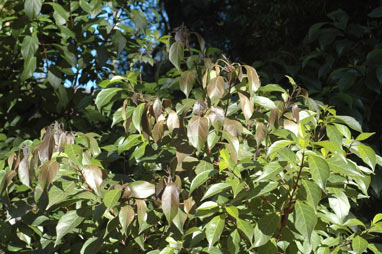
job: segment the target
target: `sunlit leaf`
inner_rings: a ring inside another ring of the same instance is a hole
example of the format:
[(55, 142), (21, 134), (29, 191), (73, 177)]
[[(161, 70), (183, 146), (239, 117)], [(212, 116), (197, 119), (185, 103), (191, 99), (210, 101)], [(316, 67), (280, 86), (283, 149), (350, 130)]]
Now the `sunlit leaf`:
[(186, 95), (187, 99), (189, 95), (196, 80), (196, 75), (194, 72), (190, 71), (185, 71), (187, 72), (182, 73), (180, 83), (180, 87), (181, 91)]
[(207, 93), (210, 99), (213, 100), (221, 99), (223, 97), (225, 90), (224, 82), (224, 78), (220, 76), (214, 77), (216, 78), (211, 79), (207, 86)]
[(205, 231), (206, 237), (209, 244), (209, 249), (219, 240), (224, 228), (225, 223), (225, 219), (223, 215), (220, 215), (216, 216), (206, 224)]
[(329, 179), (330, 172), (329, 167), (326, 161), (323, 159), (317, 156), (309, 156), (308, 161), (310, 172), (315, 183), (324, 191), (326, 191), (326, 184), (328, 177)]
[(141, 121), (142, 123), (142, 117), (144, 113), (145, 105), (146, 105), (145, 103), (141, 103), (134, 109), (132, 117), (132, 121), (134, 126), (136, 130), (140, 133), (142, 132), (142, 126)]
[(247, 71), (248, 85), (251, 96), (260, 88), (260, 80), (258, 75), (256, 71), (253, 67), (247, 65), (243, 65), (243, 66), (246, 70)]
[(269, 156), (276, 152), (277, 152), (283, 148), (294, 143), (293, 141), (289, 140), (281, 140), (274, 142), (268, 149), (267, 156)]
[(184, 43), (182, 42), (175, 42), (171, 45), (169, 53), (169, 59), (172, 64), (179, 70), (182, 68), (180, 68), (181, 62), (184, 57)]
[(201, 200), (203, 200), (215, 195), (222, 192), (223, 191), (231, 186), (229, 183), (217, 183), (212, 185), (211, 185)]
[(189, 121), (187, 129), (187, 134), (190, 144), (199, 150), (201, 150), (204, 146), (207, 140), (208, 134), (208, 118), (204, 117), (197, 116), (193, 116)]
[(197, 188), (204, 183), (218, 172), (216, 169), (210, 169), (212, 170), (207, 170), (200, 173), (192, 180), (190, 187), (189, 194), (190, 194)]
[(119, 220), (122, 227), (125, 233), (126, 236), (127, 234), (127, 230), (129, 226), (134, 219), (135, 215), (135, 212), (133, 208), (129, 205), (125, 205), (120, 209), (119, 216)]
[(306, 240), (310, 241), (312, 232), (317, 222), (317, 217), (315, 214), (313, 207), (301, 201), (297, 200), (294, 207), (295, 224), (294, 224), (296, 228), (302, 235)]
[(242, 111), (246, 120), (248, 121), (251, 117), (254, 111), (254, 104), (250, 101), (246, 95), (241, 92), (237, 93), (239, 94), (240, 102)]
[(81, 222), (84, 220), (84, 217), (81, 217), (78, 215), (76, 210), (71, 210), (63, 215), (59, 220), (56, 227), (56, 231), (57, 235), (55, 243), (55, 247), (63, 237), (67, 234), (73, 231), (74, 227), (75, 228), (82, 223)]
[(103, 198), (103, 202), (108, 209), (109, 207), (109, 209), (116, 205), (116, 204), (120, 198), (122, 194), (122, 191), (117, 189), (113, 189), (115, 190), (111, 190), (106, 193)]
[(253, 102), (265, 108), (266, 109), (272, 110), (272, 109), (276, 108), (276, 106), (274, 102), (266, 97), (260, 96), (253, 96), (252, 98)]
[(139, 198), (147, 198), (155, 194), (155, 185), (143, 180), (139, 180), (134, 182), (129, 183), (128, 187), (130, 188), (131, 193), (132, 197)]
[(172, 110), (171, 111), (168, 115), (167, 122), (166, 121), (167, 126), (171, 133), (174, 129), (179, 128), (180, 125), (178, 116), (176, 112)]
[(356, 254), (360, 254), (364, 252), (368, 246), (368, 242), (363, 237), (359, 236), (355, 236), (352, 240), (352, 248)]
[(101, 111), (102, 107), (111, 102), (111, 100), (116, 94), (122, 90), (122, 88), (106, 88), (108, 89), (104, 89), (99, 92), (96, 98), (95, 103), (99, 111), (100, 109)]
[(99, 188), (103, 181), (102, 176), (102, 171), (99, 167), (91, 165), (88, 165), (84, 166), (82, 171), (86, 182), (89, 186), (92, 189), (97, 193), (99, 192)]
[(373, 169), (375, 168), (376, 164), (376, 155), (373, 149), (368, 146), (364, 145), (358, 145), (357, 148), (361, 159), (369, 166)]
[(179, 203), (179, 191), (175, 183), (171, 182), (166, 187), (162, 195), (162, 209), (165, 216), (167, 220), (168, 224), (171, 224), (173, 219), (177, 215), (178, 211)]

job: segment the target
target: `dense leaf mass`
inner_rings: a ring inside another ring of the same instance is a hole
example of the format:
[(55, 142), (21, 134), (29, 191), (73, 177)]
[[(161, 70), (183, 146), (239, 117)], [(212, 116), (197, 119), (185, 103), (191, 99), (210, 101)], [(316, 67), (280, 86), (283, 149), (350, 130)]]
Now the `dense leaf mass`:
[[(183, 26), (177, 29), (174, 37), (167, 36), (159, 37), (148, 28), (149, 23), (143, 12), (131, 6), (140, 6), (138, 2), (125, 3), (81, 0), (62, 3), (37, 0), (27, 0), (24, 4), (17, 1), (0, 5), (10, 11), (11, 19), (1, 16), (2, 34), (17, 38), (15, 45), (22, 68), (14, 70), (7, 83), (20, 85), (20, 97), (14, 97), (13, 89), (8, 97), (0, 100), (7, 111), (0, 114), (5, 121), (0, 138), (2, 149), (0, 156), (0, 252), (41, 253), (145, 253), (155, 254), (176, 253), (352, 253), (381, 253), (382, 213), (371, 215), (371, 221), (356, 216), (351, 209), (369, 197), (369, 185), (377, 167), (382, 166), (382, 158), (366, 142), (374, 133), (364, 131), (356, 119), (351, 116), (338, 114), (334, 108), (310, 97), (309, 92), (287, 75), (288, 85), (262, 83), (256, 68), (210, 53), (201, 35), (190, 32)], [(65, 118), (66, 127), (57, 121), (41, 129), (39, 138), (18, 135), (22, 129), (12, 132), (10, 128), (21, 125), (12, 106), (30, 105), (28, 95), (33, 94), (34, 86), (49, 94), (53, 93), (59, 101), (55, 110), (50, 107), (42, 109), (51, 119), (67, 110), (62, 116), (73, 116), (79, 119)], [(155, 61), (148, 51), (153, 41), (162, 49), (160, 63), (170, 65), (165, 73), (156, 73), (155, 82), (145, 81), (141, 72), (142, 62), (150, 64)], [(132, 65), (126, 73), (112, 73), (113, 61), (127, 49)], [(94, 95), (80, 90), (81, 79), (94, 80), (99, 88)], [(126, 26), (119, 18), (125, 15), (134, 25)], [(70, 80), (75, 89), (63, 87), (62, 80)], [(382, 15), (377, 8), (370, 15), (377, 18)], [(11, 48), (0, 39), (2, 49)], [(18, 26), (29, 27), (24, 31), (16, 30)], [(378, 61), (371, 54), (369, 61)], [(194, 36), (198, 43), (191, 43)], [(113, 19), (111, 24), (105, 17)]]

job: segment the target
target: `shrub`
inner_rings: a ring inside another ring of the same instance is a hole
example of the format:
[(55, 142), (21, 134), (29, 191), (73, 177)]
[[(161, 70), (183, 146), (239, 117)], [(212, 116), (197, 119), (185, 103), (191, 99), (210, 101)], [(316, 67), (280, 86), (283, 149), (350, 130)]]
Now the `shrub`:
[[(382, 247), (373, 240), (382, 230), (382, 214), (377, 214), (372, 222), (361, 221), (352, 215), (351, 208), (356, 206), (359, 199), (367, 198), (370, 179), (376, 164), (382, 165), (382, 158), (363, 142), (373, 133), (364, 133), (353, 117), (337, 115), (335, 109), (314, 100), (288, 76), (291, 87), (287, 90), (276, 84), (261, 85), (256, 70), (251, 66), (234, 63), (223, 57), (215, 61), (207, 57), (202, 42), (200, 51), (190, 48), (185, 30), (179, 30), (169, 50), (169, 59), (176, 68), (170, 71), (165, 85), (155, 86), (128, 81), (128, 75), (117, 77), (119, 82), (108, 81), (102, 82), (105, 88), (98, 93), (95, 103), (100, 111), (113, 118), (113, 124), (124, 128), (125, 134), (113, 143), (99, 147), (100, 136), (94, 133), (66, 132), (58, 122), (44, 129), (40, 140), (27, 140), (11, 151), (7, 160), (0, 163), (1, 218), (1, 248), (9, 252), (74, 253), (248, 253), (363, 253), (366, 249), (379, 254)], [(176, 97), (172, 100), (161, 95), (166, 95), (179, 88), (186, 98)], [(109, 168), (116, 159), (123, 159), (125, 167), (121, 170)]]

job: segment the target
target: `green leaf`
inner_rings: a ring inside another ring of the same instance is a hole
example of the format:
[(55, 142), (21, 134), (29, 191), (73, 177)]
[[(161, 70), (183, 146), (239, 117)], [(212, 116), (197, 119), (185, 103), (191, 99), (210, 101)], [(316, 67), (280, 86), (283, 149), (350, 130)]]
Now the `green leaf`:
[(192, 181), (190, 186), (189, 195), (197, 188), (204, 183), (218, 172), (216, 169), (211, 169), (213, 170), (209, 170), (203, 171), (196, 176)]
[(184, 224), (187, 219), (187, 214), (182, 211), (182, 209), (178, 208), (178, 212), (174, 218), (173, 221), (174, 225), (178, 228), (181, 233), (183, 234), (183, 230)]
[(254, 231), (254, 227), (253, 226), (250, 222), (240, 219), (236, 219), (237, 228), (245, 234), (245, 235), (251, 243), (252, 243)]
[(69, 18), (69, 12), (66, 11), (60, 4), (54, 3), (46, 3), (52, 6), (54, 10), (54, 14), (53, 15), (56, 21), (57, 25), (62, 25), (66, 24), (66, 22)]
[(162, 209), (165, 216), (169, 224), (170, 226), (172, 222), (172, 221), (177, 214), (178, 213), (179, 203), (179, 191), (175, 183), (171, 182), (166, 187), (162, 195)]
[(48, 206), (46, 207), (46, 211), (47, 210), (54, 205), (59, 203), (60, 202), (65, 200), (68, 196), (73, 194), (75, 189), (76, 183), (74, 182), (70, 182), (65, 184), (62, 190), (58, 187), (55, 185), (53, 185), (50, 189), (48, 193), (48, 197), (49, 201)]
[(349, 214), (350, 208), (350, 204), (348, 199), (346, 195), (341, 189), (337, 188), (328, 188), (328, 192), (332, 194), (329, 198), (329, 205), (330, 207), (341, 220), (344, 220), (347, 215)]
[(142, 129), (142, 125), (141, 125), (143, 113), (144, 113), (145, 106), (146, 104), (144, 103), (142, 103), (136, 107), (133, 112), (132, 119), (133, 124), (136, 130), (140, 133), (141, 133)]
[(380, 7), (378, 7), (372, 10), (368, 15), (369, 17), (374, 18), (381, 18), (382, 16), (382, 6)]
[(122, 194), (122, 191), (118, 189), (113, 189), (115, 190), (111, 190), (106, 193), (103, 199), (103, 202), (108, 209), (109, 207), (109, 209), (115, 206), (120, 198)]
[(148, 24), (148, 22), (146, 18), (144, 13), (141, 11), (132, 9), (130, 12), (131, 19), (134, 23), (137, 29), (138, 29), (143, 32), (144, 32)]
[(82, 247), (80, 251), (80, 254), (96, 254), (99, 250), (102, 244), (102, 238), (97, 237), (93, 236), (86, 240)]
[(84, 219), (84, 218), (79, 216), (75, 210), (73, 210), (64, 214), (59, 220), (56, 227), (56, 231), (57, 235), (55, 243), (55, 247), (63, 237), (70, 232), (79, 225), (81, 224)]
[(253, 96), (252, 99), (254, 103), (258, 104), (263, 107), (270, 110), (275, 108), (277, 107), (273, 101), (266, 97), (260, 96)]
[(356, 139), (358, 141), (362, 141), (367, 139), (375, 134), (375, 132), (370, 133), (366, 132), (359, 134)]
[(208, 222), (205, 228), (205, 232), (207, 240), (209, 244), (209, 249), (219, 240), (224, 228), (225, 223), (225, 219), (223, 215), (217, 215), (219, 216), (215, 216), (212, 220)]
[(361, 159), (374, 170), (376, 165), (376, 155), (373, 149), (368, 146), (364, 145), (358, 145), (357, 148)]
[(140, 134), (131, 134), (125, 139), (124, 139), (122, 143), (118, 144), (118, 154), (120, 154), (125, 151), (129, 150), (134, 147), (142, 143), (141, 136)]
[(285, 147), (294, 143), (294, 141), (286, 140), (281, 140), (274, 142), (269, 148), (268, 147), (267, 156), (269, 156), (274, 153), (280, 150)]
[(224, 190), (230, 187), (231, 185), (228, 183), (217, 183), (210, 186), (210, 187), (204, 195), (201, 201), (217, 194), (222, 192)]
[(39, 46), (39, 41), (36, 34), (35, 33), (31, 36), (25, 36), (22, 43), (21, 49), (21, 53), (22, 55), (24, 60), (26, 61), (34, 56)]
[(345, 153), (340, 144), (335, 143), (330, 141), (318, 141), (320, 142), (315, 142), (312, 144), (318, 145), (325, 148), (327, 150), (344, 158), (345, 154)]
[(346, 116), (340, 116), (336, 115), (338, 116), (334, 116), (335, 119), (341, 123), (345, 123), (346, 124), (351, 128), (354, 130), (359, 131), (357, 132), (362, 132), (362, 128), (358, 121), (353, 118), (354, 117)]
[(326, 161), (323, 159), (317, 156), (312, 155), (310, 156), (309, 157), (308, 162), (311, 174), (313, 179), (321, 189), (325, 192), (326, 184), (328, 177), (329, 179), (330, 172), (329, 167)]
[(143, 198), (141, 199), (147, 198), (154, 194), (155, 194), (155, 185), (143, 180), (139, 180), (131, 183), (129, 183), (128, 188), (129, 186), (132, 196), (132, 197), (137, 198)]
[(352, 240), (352, 248), (355, 253), (359, 254), (363, 253), (363, 251), (367, 249), (368, 244), (367, 240), (366, 240), (360, 236), (355, 236)]
[(108, 89), (104, 89), (99, 92), (96, 98), (95, 103), (99, 111), (103, 108), (102, 107), (109, 103), (110, 103), (111, 99), (119, 92), (123, 89), (121, 88), (106, 88)]
[(187, 71), (183, 73), (182, 73), (180, 81), (180, 87), (181, 91), (186, 95), (187, 99), (189, 95), (196, 80), (196, 74), (192, 71)]
[(233, 218), (238, 219), (239, 217), (239, 213), (238, 209), (234, 206), (228, 206), (226, 207), (225, 208), (225, 209), (229, 215), (231, 215)]
[(181, 70), (180, 66), (182, 61), (184, 57), (184, 44), (185, 43), (177, 41), (179, 42), (175, 42), (171, 45), (169, 53), (169, 59), (172, 64), (180, 71)]
[(189, 121), (188, 123), (187, 132), (187, 136), (191, 145), (198, 149), (199, 151), (203, 149), (208, 137), (208, 118), (194, 115)]
[(253, 247), (258, 247), (263, 245), (267, 243), (276, 232), (277, 230), (280, 226), (280, 218), (275, 214), (269, 214), (260, 218), (255, 228), (254, 233), (255, 240), (253, 245), (255, 246)]
[(42, 0), (25, 0), (24, 4), (24, 8), (25, 12), (30, 19), (32, 19), (38, 15), (40, 13), (42, 5)]
[(315, 209), (316, 209), (318, 204), (321, 199), (321, 191), (319, 187), (315, 183), (304, 179), (302, 182), (304, 189), (306, 193), (306, 198), (309, 204)]
[(24, 81), (32, 76), (36, 69), (36, 57), (34, 56), (24, 61), (24, 66), (23, 71), (20, 77), (22, 81)]
[(283, 171), (283, 167), (276, 161), (274, 161), (269, 163), (264, 166), (262, 174), (254, 181), (257, 182), (264, 180), (268, 180)]
[(67, 154), (70, 160), (75, 164), (79, 166), (82, 166), (82, 155), (83, 151), (81, 147), (82, 146), (80, 146), (76, 144), (69, 144), (67, 145), (66, 145), (64, 150), (65, 154)]
[(326, 131), (328, 138), (329, 136), (330, 141), (335, 143), (338, 144), (342, 144), (342, 135), (341, 133), (335, 126), (331, 125), (327, 125), (326, 127)]
[(317, 222), (317, 217), (314, 211), (313, 207), (301, 201), (297, 200), (294, 207), (295, 225), (296, 229), (302, 234), (302, 236), (310, 242), (311, 235), (314, 228)]
[(238, 254), (240, 250), (240, 235), (237, 229), (235, 229), (230, 235), (227, 240), (227, 244), (229, 253), (236, 254)]
[(376, 224), (378, 222), (382, 220), (382, 213), (379, 213), (375, 215), (373, 219), (372, 224)]

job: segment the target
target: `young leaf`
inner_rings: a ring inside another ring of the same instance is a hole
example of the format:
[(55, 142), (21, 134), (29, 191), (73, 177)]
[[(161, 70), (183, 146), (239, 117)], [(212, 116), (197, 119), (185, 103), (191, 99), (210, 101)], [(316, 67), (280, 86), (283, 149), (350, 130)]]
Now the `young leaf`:
[(182, 61), (184, 57), (184, 43), (182, 42), (175, 42), (171, 45), (169, 53), (169, 59), (172, 64), (180, 71), (181, 70), (180, 66)]
[(368, 246), (368, 241), (361, 237), (362, 236), (356, 235), (352, 240), (352, 247), (353, 251), (357, 254), (360, 254), (364, 252)]
[(217, 183), (210, 186), (210, 187), (204, 195), (202, 199), (200, 200), (202, 201), (221, 192), (226, 189), (230, 187), (231, 185), (228, 183)]
[(243, 93), (239, 91), (238, 93), (239, 95), (241, 107), (243, 113), (246, 120), (248, 121), (251, 117), (254, 111), (254, 104), (249, 100), (247, 96)]
[(168, 115), (167, 121), (166, 123), (168, 128), (171, 133), (174, 129), (179, 128), (180, 125), (178, 116), (176, 112), (172, 110), (171, 111)]
[(311, 174), (313, 179), (321, 189), (325, 192), (326, 192), (326, 184), (328, 177), (329, 179), (330, 172), (329, 167), (326, 161), (323, 159), (317, 156), (311, 155), (313, 156), (309, 156), (308, 162), (310, 169)]
[(206, 117), (194, 116), (193, 116), (188, 123), (187, 134), (190, 144), (199, 150), (203, 148), (208, 136), (208, 120)]
[(356, 140), (358, 141), (362, 141), (367, 139), (376, 133), (374, 132), (370, 133), (366, 132), (362, 133), (361, 133), (357, 136)]
[(125, 205), (127, 206), (122, 207), (119, 213), (119, 220), (125, 233), (126, 236), (127, 234), (127, 230), (129, 226), (134, 219), (135, 213), (134, 209), (129, 205)]
[(189, 95), (196, 80), (196, 75), (194, 72), (190, 71), (185, 71), (187, 72), (182, 73), (180, 83), (180, 87), (181, 91), (186, 95), (187, 99)]
[(179, 191), (175, 183), (171, 182), (166, 187), (162, 195), (162, 209), (165, 216), (169, 224), (171, 224), (173, 219), (177, 215), (178, 211), (179, 203)]
[(304, 238), (310, 242), (312, 232), (317, 222), (317, 217), (315, 213), (313, 208), (309, 205), (299, 200), (297, 200), (294, 207), (295, 225), (296, 229), (301, 233)]
[(207, 86), (207, 94), (211, 100), (215, 100), (220, 99), (223, 97), (225, 90), (224, 82), (224, 78), (222, 76), (218, 76), (212, 79), (211, 79)]
[(205, 232), (207, 240), (209, 244), (209, 249), (219, 240), (224, 228), (225, 223), (225, 219), (223, 215), (217, 215), (219, 216), (215, 216), (212, 220), (208, 222), (205, 228)]
[(103, 202), (108, 209), (109, 207), (109, 209), (115, 206), (120, 198), (122, 194), (122, 191), (118, 189), (114, 189), (107, 192), (103, 198)]
[(63, 237), (70, 232), (79, 225), (80, 225), (84, 218), (78, 215), (76, 210), (71, 210), (62, 216), (59, 220), (56, 227), (56, 231), (57, 235), (55, 243), (55, 247)]

